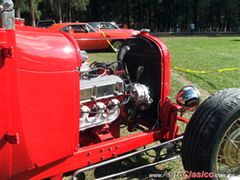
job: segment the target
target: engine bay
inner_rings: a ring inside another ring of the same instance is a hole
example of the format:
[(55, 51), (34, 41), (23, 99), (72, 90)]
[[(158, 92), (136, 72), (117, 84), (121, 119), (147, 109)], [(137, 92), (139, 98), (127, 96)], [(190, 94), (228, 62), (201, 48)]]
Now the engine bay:
[[(128, 76), (124, 70), (119, 70), (118, 66), (113, 66), (118, 62), (111, 63), (95, 62), (90, 65), (87, 61), (83, 61), (83, 69), (80, 69), (81, 76), (81, 80), (80, 91), (81, 96), (80, 100), (81, 106), (80, 131), (84, 130), (104, 124), (113, 122), (119, 117), (120, 113), (120, 108), (130, 102), (140, 109), (143, 110), (147, 109), (152, 103), (151, 94), (150, 96), (149, 88), (143, 84), (137, 83), (132, 83)], [(88, 71), (85, 70), (88, 69)]]
[[(111, 132), (111, 128), (115, 122), (119, 127), (122, 123), (127, 124), (129, 131), (133, 130), (136, 124), (138, 124), (137, 120), (145, 119), (147, 117), (147, 122), (143, 122), (144, 125), (148, 124), (152, 127), (156, 126), (159, 119), (157, 114), (159, 111), (159, 98), (160, 84), (153, 82), (160, 79), (155, 75), (159, 76), (160, 72), (160, 55), (152, 52), (157, 52), (154, 45), (149, 46), (149, 41), (146, 41), (142, 38), (133, 40), (123, 47), (119, 53), (116, 61), (110, 62), (99, 62), (95, 61), (91, 63), (88, 62), (87, 52), (81, 51), (82, 61), (82, 65), (80, 69), (80, 115), (80, 132), (83, 137), (85, 133), (89, 135), (89, 131), (94, 132), (95, 136), (97, 131), (92, 129), (97, 128), (102, 133)], [(124, 120), (123, 113), (128, 114)], [(148, 62), (150, 59), (155, 61), (152, 63)], [(117, 137), (119, 133), (113, 132)], [(142, 49), (140, 52), (138, 48)], [(145, 48), (145, 46), (150, 48)]]

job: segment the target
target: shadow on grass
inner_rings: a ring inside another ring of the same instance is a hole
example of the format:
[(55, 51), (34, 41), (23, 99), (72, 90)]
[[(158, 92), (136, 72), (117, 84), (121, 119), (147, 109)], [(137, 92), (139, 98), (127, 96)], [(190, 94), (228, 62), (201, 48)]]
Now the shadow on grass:
[(232, 39), (234, 40), (229, 40), (235, 42), (240, 42), (240, 39)]
[[(144, 165), (151, 163), (147, 159), (142, 157), (143, 156), (137, 156), (124, 160), (125, 161), (120, 161), (101, 167), (96, 169), (94, 173), (96, 179), (102, 177), (130, 169), (143, 165)], [(144, 168), (144, 169), (130, 173), (120, 176), (113, 178), (114, 179), (129, 179), (127, 180), (134, 179), (139, 179), (143, 180), (148, 179), (155, 179), (157, 178), (150, 178), (151, 174), (157, 175), (160, 174), (162, 175), (167, 172), (171, 171), (171, 169), (167, 169), (161, 170), (153, 166), (153, 167)], [(158, 178), (158, 179), (169, 180), (168, 176), (163, 178)]]
[(189, 73), (187, 74), (190, 74), (195, 77), (199, 79), (200, 79), (211, 87), (215, 90), (217, 90), (217, 87), (212, 83), (206, 80), (206, 78), (200, 76), (195, 74)]

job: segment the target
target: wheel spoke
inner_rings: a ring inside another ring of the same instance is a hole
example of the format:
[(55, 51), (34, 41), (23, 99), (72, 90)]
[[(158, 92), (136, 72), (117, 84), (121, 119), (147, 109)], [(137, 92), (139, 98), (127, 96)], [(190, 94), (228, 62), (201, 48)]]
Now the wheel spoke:
[(216, 161), (217, 165), (216, 163), (217, 172), (221, 174), (233, 174), (238, 175), (240, 172), (240, 146), (239, 135), (240, 123), (240, 119), (239, 119), (234, 123), (233, 123), (223, 137), (221, 143), (220, 143)]
[(235, 144), (234, 140), (232, 140), (227, 134), (226, 136), (233, 145), (240, 151), (239, 147)]
[(237, 125), (239, 129), (240, 127), (240, 120), (238, 121), (239, 123), (236, 123), (236, 127)]
[[(233, 160), (232, 156), (234, 156), (240, 153), (239, 152), (232, 154), (231, 154), (230, 158), (229, 156), (225, 156), (219, 155), (217, 156), (222, 158), (218, 158), (217, 161), (223, 160), (224, 159), (228, 159)], [(236, 160), (236, 159), (235, 158), (235, 160)], [(239, 163), (240, 165), (240, 162)]]
[(240, 168), (238, 167), (224, 167), (221, 171), (217, 172), (220, 174), (224, 174), (228, 175), (229, 174), (238, 175), (240, 170)]
[(239, 127), (240, 129), (240, 120), (238, 120), (235, 125)]

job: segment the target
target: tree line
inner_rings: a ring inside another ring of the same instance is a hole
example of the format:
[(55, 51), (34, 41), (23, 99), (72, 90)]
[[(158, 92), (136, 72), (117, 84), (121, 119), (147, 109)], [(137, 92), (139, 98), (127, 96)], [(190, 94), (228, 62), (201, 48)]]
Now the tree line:
[(194, 23), (197, 31), (205, 32), (206, 31), (240, 31), (240, 0), (162, 0), (15, 0), (16, 15), (19, 17), (25, 18), (27, 24), (35, 25), (35, 22), (39, 20), (53, 19), (57, 22), (84, 21), (84, 22), (91, 21), (114, 21), (120, 24), (124, 24), (131, 28), (139, 29), (144, 28), (148, 28), (154, 31), (176, 31), (176, 27), (183, 31), (189, 31), (189, 24)]

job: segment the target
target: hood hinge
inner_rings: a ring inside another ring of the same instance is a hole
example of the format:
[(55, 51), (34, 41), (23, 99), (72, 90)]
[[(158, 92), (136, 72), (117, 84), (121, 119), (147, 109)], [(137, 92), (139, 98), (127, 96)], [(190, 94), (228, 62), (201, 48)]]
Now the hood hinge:
[(17, 133), (11, 133), (7, 132), (4, 137), (6, 141), (10, 144), (19, 144), (20, 142), (19, 134)]

